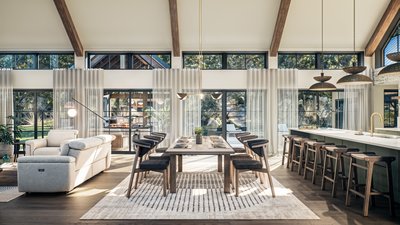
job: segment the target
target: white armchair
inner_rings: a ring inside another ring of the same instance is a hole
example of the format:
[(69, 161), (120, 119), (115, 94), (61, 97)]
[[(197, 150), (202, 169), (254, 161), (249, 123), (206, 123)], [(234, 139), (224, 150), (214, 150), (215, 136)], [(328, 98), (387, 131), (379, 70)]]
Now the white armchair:
[(30, 156), (39, 155), (58, 155), (60, 154), (61, 146), (67, 142), (68, 141), (74, 139), (76, 139), (78, 134), (78, 130), (50, 130), (47, 137), (43, 139), (38, 139), (26, 141), (25, 146), (26, 155), (32, 155)]

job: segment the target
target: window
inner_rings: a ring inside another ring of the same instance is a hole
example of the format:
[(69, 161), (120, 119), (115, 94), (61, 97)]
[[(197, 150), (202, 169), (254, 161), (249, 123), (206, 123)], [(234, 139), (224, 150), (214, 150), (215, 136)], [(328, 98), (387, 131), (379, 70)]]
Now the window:
[(19, 70), (27, 69), (31, 70), (40, 69), (47, 69), (70, 68), (74, 68), (74, 53), (0, 53), (0, 68), (11, 68)]
[(53, 92), (50, 90), (14, 90), (14, 114), (15, 118), (14, 123), (22, 130), (21, 135), (21, 140), (35, 139), (39, 137), (43, 138), (43, 137), (47, 136), (48, 131), (53, 128)]
[(171, 55), (168, 51), (168, 53), (88, 53), (87, 59), (89, 68), (115, 69), (130, 69), (149, 70), (157, 68), (171, 68)]
[[(233, 53), (229, 52), (208, 52), (202, 53), (203, 59), (203, 63), (202, 68), (206, 70), (220, 70), (224, 69), (235, 70), (244, 70), (252, 68), (267, 68), (267, 53), (265, 52), (254, 53), (248, 52)], [(199, 56), (198, 52), (183, 52), (183, 68), (199, 68)]]
[(398, 94), (398, 90), (384, 90), (384, 127), (386, 128), (390, 128), (397, 127), (398, 107), (398, 98), (397, 100)]
[(322, 69), (323, 65), (325, 69), (340, 69), (351, 66), (355, 63), (357, 65), (363, 65), (363, 53), (328, 53), (320, 54), (322, 53), (290, 53), (280, 52), (278, 55), (278, 68), (292, 68), (312, 70), (315, 69)]
[(299, 127), (309, 126), (316, 127), (330, 127), (343, 128), (343, 92), (339, 91), (333, 92), (315, 92), (307, 90), (299, 90), (299, 113), (298, 111), (299, 119)]
[(398, 43), (400, 37), (399, 36), (400, 30), (400, 26), (398, 25), (393, 32), (393, 33), (389, 38), (389, 39), (384, 47), (382, 51), (383, 55), (383, 66), (386, 66), (395, 63), (395, 62), (388, 59), (386, 55), (391, 53), (398, 52), (399, 52), (399, 47), (400, 47)]

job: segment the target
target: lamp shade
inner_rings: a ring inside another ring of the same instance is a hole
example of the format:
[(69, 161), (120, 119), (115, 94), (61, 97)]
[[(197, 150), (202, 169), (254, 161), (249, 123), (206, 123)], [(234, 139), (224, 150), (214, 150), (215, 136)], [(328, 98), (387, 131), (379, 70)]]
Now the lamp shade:
[(177, 93), (177, 97), (180, 99), (178, 100), (182, 100), (181, 101), (186, 99), (187, 97), (187, 93)]
[(218, 92), (211, 94), (211, 97), (215, 100), (217, 100), (221, 98), (222, 97), (222, 93)]
[(379, 71), (378, 75), (400, 75), (400, 62), (399, 62), (392, 64), (385, 67), (381, 70)]
[(73, 118), (74, 117), (77, 115), (77, 110), (75, 108), (71, 108), (69, 109), (68, 109), (67, 113), (69, 117)]
[(309, 90), (314, 91), (334, 91), (336, 90), (336, 86), (330, 83), (326, 82), (320, 82), (313, 84), (309, 89)]
[(349, 74), (351, 75), (347, 75), (341, 78), (337, 81), (337, 84), (346, 85), (354, 85), (369, 84), (373, 82), (371, 78), (365, 75), (359, 74)]

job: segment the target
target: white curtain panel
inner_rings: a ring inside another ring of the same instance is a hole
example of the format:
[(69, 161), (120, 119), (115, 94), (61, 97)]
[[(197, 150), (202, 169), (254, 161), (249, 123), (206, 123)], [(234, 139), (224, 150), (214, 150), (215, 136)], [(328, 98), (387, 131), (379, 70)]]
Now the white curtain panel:
[(247, 130), (252, 133), (269, 140), (270, 154), (275, 154), (282, 150), (279, 143), (282, 142), (280, 134), (287, 131), (287, 128), (296, 127), (298, 126), (298, 95), (297, 70), (293, 69), (250, 69), (247, 73)]
[[(59, 129), (75, 129), (79, 130), (79, 137), (88, 137), (97, 135), (103, 133), (103, 120), (95, 114), (102, 115), (103, 111), (104, 70), (92, 69), (88, 70), (80, 69), (61, 69), (53, 71), (53, 84), (54, 88), (53, 92), (54, 128)], [(73, 108), (77, 109), (77, 115), (72, 118), (68, 117), (67, 110), (73, 107)], [(90, 111), (71, 99), (73, 98), (77, 100), (95, 113)]]
[(343, 123), (343, 128), (350, 130), (359, 130), (368, 131), (369, 116), (371, 112), (371, 107), (370, 103), (371, 99), (371, 91), (372, 85), (368, 84), (366, 85), (348, 85), (344, 86), (344, 90)]
[[(154, 103), (152, 116), (153, 128), (154, 131), (163, 132), (167, 133), (167, 140), (163, 143), (170, 144), (180, 136), (192, 136), (195, 127), (200, 127), (201, 119), (201, 101), (200, 97), (202, 80), (201, 77), (201, 71), (197, 69), (155, 69), (153, 72), (153, 99)], [(188, 94), (187, 100), (181, 101), (177, 98), (177, 93), (181, 92)]]
[(13, 116), (13, 93), (12, 74), (12, 70), (10, 69), (0, 69), (0, 124), (5, 124), (14, 122), (7, 119), (8, 116)]

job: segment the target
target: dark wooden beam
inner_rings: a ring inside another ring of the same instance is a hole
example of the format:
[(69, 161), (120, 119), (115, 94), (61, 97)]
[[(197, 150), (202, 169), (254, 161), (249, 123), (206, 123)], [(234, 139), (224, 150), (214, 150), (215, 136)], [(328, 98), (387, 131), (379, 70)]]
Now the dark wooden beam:
[(173, 56), (178, 57), (180, 56), (180, 49), (179, 32), (178, 17), (177, 4), (177, 0), (169, 0), (170, 21), (171, 27), (172, 40), (173, 50)]
[(277, 56), (277, 55), (281, 40), (285, 24), (289, 9), (291, 1), (292, 0), (281, 0), (278, 14), (276, 22), (272, 40), (270, 48), (270, 56)]
[(72, 45), (74, 50), (75, 54), (80, 57), (83, 56), (84, 50), (78, 34), (76, 30), (72, 19), (66, 4), (64, 0), (53, 0), (62, 21), (65, 29)]
[(399, 12), (400, 8), (400, 0), (391, 0), (379, 23), (378, 24), (367, 45), (365, 49), (365, 55), (368, 56), (372, 56), (377, 49), (378, 45), (379, 45), (388, 29), (392, 23), (397, 23), (394, 19)]

